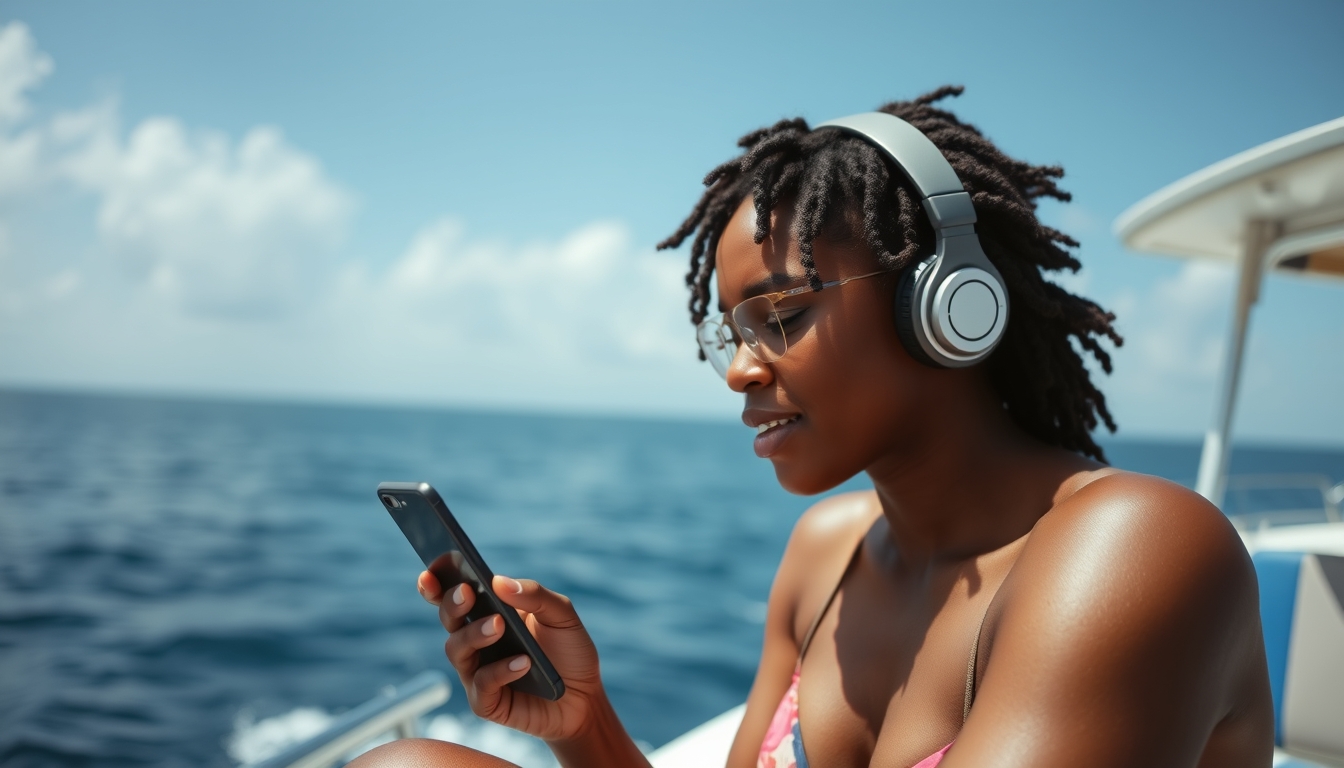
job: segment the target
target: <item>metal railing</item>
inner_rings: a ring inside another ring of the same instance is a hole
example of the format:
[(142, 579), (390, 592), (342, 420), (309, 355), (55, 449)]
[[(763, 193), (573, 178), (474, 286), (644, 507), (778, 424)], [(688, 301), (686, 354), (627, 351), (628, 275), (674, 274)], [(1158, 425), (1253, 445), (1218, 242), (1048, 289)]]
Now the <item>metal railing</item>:
[(451, 691), (447, 676), (437, 671), (425, 671), (399, 686), (388, 686), (376, 697), (337, 717), (326, 730), (263, 761), (252, 764), (246, 768), (326, 768), (344, 759), (355, 749), (382, 735), (392, 732), (401, 739), (418, 736), (418, 718), (447, 701)]
[[(1224, 506), (1233, 522), (1243, 528), (1260, 528), (1288, 524), (1341, 521), (1341, 505), (1344, 501), (1344, 482), (1332, 486), (1330, 478), (1322, 474), (1300, 473), (1237, 475), (1228, 477)], [(1253, 499), (1255, 492), (1311, 492), (1319, 499), (1319, 503), (1254, 509), (1257, 505)]]

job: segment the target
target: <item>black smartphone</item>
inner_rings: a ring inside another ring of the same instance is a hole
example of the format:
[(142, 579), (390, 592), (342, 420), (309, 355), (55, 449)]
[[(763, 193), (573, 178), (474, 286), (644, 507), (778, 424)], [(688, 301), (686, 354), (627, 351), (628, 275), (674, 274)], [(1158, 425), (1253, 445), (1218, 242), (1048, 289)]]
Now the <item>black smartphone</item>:
[(498, 614), (504, 619), (504, 632), (499, 640), (479, 652), (482, 665), (521, 654), (529, 656), (532, 664), (525, 676), (509, 684), (514, 690), (550, 700), (558, 700), (565, 691), (564, 683), (514, 609), (498, 599), (491, 586), (493, 574), (435, 489), (427, 483), (403, 482), (383, 482), (377, 488), (378, 497), (430, 572), (436, 576), (446, 593), (460, 583), (467, 583), (476, 593), (475, 605), (465, 618), (468, 622)]

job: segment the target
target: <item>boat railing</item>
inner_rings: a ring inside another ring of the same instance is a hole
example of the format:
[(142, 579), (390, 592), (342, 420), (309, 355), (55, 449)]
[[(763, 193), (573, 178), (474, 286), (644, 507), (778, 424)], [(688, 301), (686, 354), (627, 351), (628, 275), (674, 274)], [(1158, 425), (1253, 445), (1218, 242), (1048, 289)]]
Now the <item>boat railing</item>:
[(451, 691), (448, 679), (441, 671), (425, 671), (399, 686), (388, 686), (374, 698), (335, 718), (326, 730), (292, 746), (265, 760), (251, 764), (246, 768), (327, 768), (345, 759), (356, 749), (385, 734), (394, 733), (399, 739), (419, 736), (419, 718), (447, 701)]
[(1228, 477), (1223, 509), (1236, 526), (1244, 530), (1253, 530), (1282, 525), (1341, 521), (1341, 506), (1344, 502), (1344, 482), (1335, 485), (1327, 475), (1314, 473), (1239, 474)]

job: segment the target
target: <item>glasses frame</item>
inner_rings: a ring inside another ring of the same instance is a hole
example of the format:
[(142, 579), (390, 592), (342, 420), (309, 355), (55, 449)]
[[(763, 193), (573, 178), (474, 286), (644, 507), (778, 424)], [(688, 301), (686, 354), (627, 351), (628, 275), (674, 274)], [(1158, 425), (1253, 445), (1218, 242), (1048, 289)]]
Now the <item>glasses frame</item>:
[[(784, 348), (778, 355), (768, 358), (758, 351), (761, 346), (754, 332), (750, 334), (750, 341), (734, 318), (734, 314), (746, 303), (764, 298), (770, 302), (772, 310), (784, 299), (808, 293), (815, 293), (830, 288), (837, 288), (851, 282), (885, 274), (894, 274), (900, 270), (885, 269), (822, 283), (818, 286), (804, 285), (780, 291), (762, 294), (748, 298), (733, 306), (730, 310), (706, 317), (697, 327), (697, 340), (708, 360), (713, 360), (712, 350), (705, 348), (705, 331), (712, 325), (731, 327), (741, 341), (738, 348), (745, 346), (750, 354), (761, 363), (770, 363), (780, 360), (787, 354), (789, 347), (787, 336), (781, 326), (780, 335)], [(719, 342), (725, 346), (729, 342), (721, 334), (716, 332)], [(727, 368), (719, 373), (726, 378)], [(727, 367), (731, 368), (731, 360)]]

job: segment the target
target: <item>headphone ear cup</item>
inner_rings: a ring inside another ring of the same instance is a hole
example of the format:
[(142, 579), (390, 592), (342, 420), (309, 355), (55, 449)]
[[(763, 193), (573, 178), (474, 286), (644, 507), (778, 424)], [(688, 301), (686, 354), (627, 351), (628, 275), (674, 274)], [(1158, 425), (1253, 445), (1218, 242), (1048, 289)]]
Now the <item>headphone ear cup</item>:
[(920, 282), (919, 277), (928, 271), (934, 257), (930, 257), (919, 264), (912, 265), (903, 272), (896, 294), (895, 321), (898, 335), (906, 352), (913, 358), (928, 367), (943, 368), (927, 354), (919, 342), (913, 319), (916, 303), (916, 295)]

